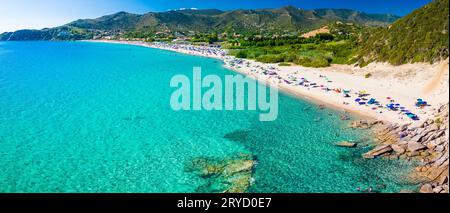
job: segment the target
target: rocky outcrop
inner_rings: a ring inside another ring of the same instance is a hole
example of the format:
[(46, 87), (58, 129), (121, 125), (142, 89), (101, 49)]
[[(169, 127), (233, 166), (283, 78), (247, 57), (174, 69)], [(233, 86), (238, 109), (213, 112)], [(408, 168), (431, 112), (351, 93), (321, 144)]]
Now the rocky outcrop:
[(357, 147), (357, 143), (347, 141), (344, 141), (340, 142), (335, 144), (335, 145), (340, 147), (353, 148)]
[(373, 127), (377, 125), (383, 124), (383, 122), (381, 121), (377, 121), (359, 120), (355, 120), (350, 123), (350, 127), (353, 128), (364, 129), (368, 129)]
[(421, 161), (421, 165), (415, 169), (415, 176), (420, 179), (422, 184), (418, 190), (423, 193), (449, 193), (449, 104), (439, 107), (433, 115), (433, 119), (430, 119), (415, 123), (403, 125), (393, 124), (386, 124), (380, 121), (364, 121), (366, 120), (355, 121), (350, 124), (351, 128), (372, 129), (375, 134), (375, 141), (378, 145), (373, 149), (362, 156), (365, 158), (387, 157), (396, 159), (413, 160)]
[(391, 146), (383, 144), (378, 146), (374, 149), (364, 154), (363, 155), (364, 158), (374, 158), (382, 156), (386, 156), (389, 155), (392, 151), (393, 150)]

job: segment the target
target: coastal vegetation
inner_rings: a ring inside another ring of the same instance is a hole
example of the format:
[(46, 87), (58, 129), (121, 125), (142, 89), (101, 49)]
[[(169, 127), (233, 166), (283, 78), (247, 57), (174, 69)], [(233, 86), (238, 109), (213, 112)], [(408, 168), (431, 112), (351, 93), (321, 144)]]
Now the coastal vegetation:
[(369, 29), (362, 33), (359, 39), (357, 54), (357, 60), (362, 66), (374, 61), (388, 62), (395, 65), (419, 62), (427, 62), (432, 63), (447, 58), (449, 54), (449, 0), (436, 0), (404, 17), (395, 22), (389, 27)]
[(239, 58), (254, 59), (261, 62), (268, 63), (292, 63), (308, 67), (324, 67), (328, 66), (332, 63), (337, 64), (345, 64), (350, 63), (356, 47), (356, 35), (365, 28), (358, 26), (338, 22), (331, 25), (331, 31), (327, 33), (319, 33), (312, 37), (306, 38), (302, 36), (268, 37), (257, 37), (253, 36), (244, 38), (230, 42), (225, 46), (232, 50), (229, 53)]
[(449, 54), (449, 15), (448, 0), (437, 0), (398, 20), (388, 27), (369, 27), (351, 24), (345, 24), (338, 22), (332, 25), (329, 33), (319, 33), (312, 37), (306, 38), (301, 36), (287, 37), (269, 37), (263, 38), (247, 37), (234, 42), (231, 47), (231, 54), (239, 58), (248, 58), (267, 63), (278, 63), (287, 62), (309, 67), (325, 67), (331, 64), (356, 64), (363, 66), (375, 61), (386, 62), (396, 65), (408, 63), (425, 62), (432, 63), (447, 58)]

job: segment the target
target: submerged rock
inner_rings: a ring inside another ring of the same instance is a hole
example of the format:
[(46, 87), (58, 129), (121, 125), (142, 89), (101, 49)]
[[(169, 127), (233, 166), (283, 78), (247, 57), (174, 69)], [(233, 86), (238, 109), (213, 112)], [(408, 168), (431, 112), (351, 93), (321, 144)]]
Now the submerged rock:
[(247, 141), (248, 138), (251, 131), (247, 130), (239, 130), (232, 132), (225, 135), (222, 137), (224, 138), (231, 141), (238, 142), (243, 142)]
[(351, 128), (366, 129), (370, 128), (369, 122), (365, 120), (358, 120), (351, 122), (350, 125)]
[(341, 147), (353, 148), (357, 147), (357, 144), (352, 142), (344, 141), (337, 143), (334, 145)]
[(347, 114), (341, 114), (340, 117), (340, 119), (344, 121), (349, 120), (351, 119), (349, 115)]
[(389, 145), (381, 145), (379, 146), (378, 146), (374, 149), (364, 154), (363, 155), (364, 158), (373, 158), (378, 157), (383, 155), (388, 154), (393, 151), (392, 147)]
[(198, 191), (205, 192), (218, 192), (241, 193), (246, 192), (252, 183), (252, 174), (256, 161), (252, 155), (246, 154), (238, 154), (235, 156), (224, 158), (212, 158), (204, 157), (196, 158), (187, 164), (185, 168), (187, 172), (192, 172), (203, 178), (208, 180), (208, 183), (200, 187)]
[(228, 189), (223, 192), (225, 193), (243, 193), (247, 191), (251, 184), (251, 180), (252, 178), (251, 173), (242, 173), (234, 176), (229, 179), (230, 183), (231, 183)]
[(228, 175), (232, 175), (236, 173), (248, 171), (251, 171), (253, 168), (255, 162), (253, 161), (255, 160), (236, 160), (238, 161), (234, 161), (229, 164), (225, 166), (224, 171), (225, 174)]

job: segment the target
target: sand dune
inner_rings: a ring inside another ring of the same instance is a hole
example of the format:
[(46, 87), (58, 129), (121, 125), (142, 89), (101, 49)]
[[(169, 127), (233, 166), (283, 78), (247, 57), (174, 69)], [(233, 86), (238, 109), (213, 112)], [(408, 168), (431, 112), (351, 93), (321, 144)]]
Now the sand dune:
[(424, 94), (429, 94), (434, 92), (437, 90), (439, 90), (445, 83), (448, 87), (449, 64), (449, 59), (448, 57), (445, 61), (441, 62), (437, 72), (434, 77), (430, 80), (423, 90)]

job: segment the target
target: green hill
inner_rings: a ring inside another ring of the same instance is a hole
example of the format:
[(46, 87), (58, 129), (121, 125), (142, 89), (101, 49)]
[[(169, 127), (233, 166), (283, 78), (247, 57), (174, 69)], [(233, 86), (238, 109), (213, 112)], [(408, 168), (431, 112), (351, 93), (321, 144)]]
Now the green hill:
[(449, 57), (449, 0), (436, 0), (398, 20), (388, 27), (380, 29), (373, 29), (363, 34), (360, 38), (359, 47), (357, 53), (357, 61), (362, 65), (375, 61), (388, 62), (395, 65), (418, 62), (434, 62)]
[(155, 32), (169, 30), (173, 32), (179, 32), (183, 33), (194, 32), (199, 33), (226, 32), (249, 33), (283, 33), (287, 31), (292, 32), (303, 32), (320, 27), (325, 24), (338, 21), (370, 26), (386, 26), (400, 17), (383, 14), (368, 14), (352, 10), (338, 9), (329, 9), (305, 10), (290, 6), (276, 9), (242, 10), (222, 11), (213, 9), (207, 10), (182, 10), (153, 13), (149, 13), (140, 15), (123, 12), (101, 17), (96, 19), (88, 19), (78, 20), (61, 27), (39, 30), (24, 30), (13, 32), (0, 34), (0, 40), (65, 40), (88, 39), (97, 34), (114, 34), (138, 31), (141, 32)]
[[(334, 9), (304, 10), (289, 6), (277, 9), (243, 10), (222, 11), (218, 10), (187, 10), (171, 11), (159, 13), (149, 13), (142, 15), (136, 15), (122, 12), (111, 16), (102, 17), (98, 19), (84, 20), (80, 20), (73, 22), (67, 25), (88, 29), (105, 30), (126, 29), (159, 31), (168, 29), (181, 32), (196, 31), (204, 33), (221, 32), (230, 29), (240, 33), (248, 31), (253, 32), (258, 32), (262, 31), (275, 32), (307, 30), (316, 28), (327, 23), (337, 21), (350, 22), (364, 25), (377, 26), (385, 26), (399, 18), (397, 16), (381, 14), (367, 14), (352, 10)], [(124, 26), (120, 24), (125, 22), (128, 26)]]

